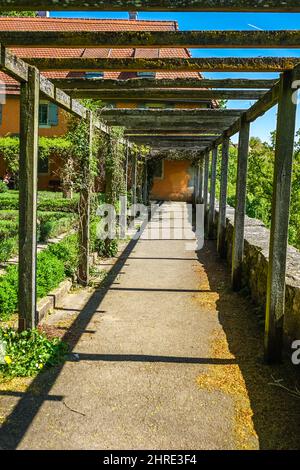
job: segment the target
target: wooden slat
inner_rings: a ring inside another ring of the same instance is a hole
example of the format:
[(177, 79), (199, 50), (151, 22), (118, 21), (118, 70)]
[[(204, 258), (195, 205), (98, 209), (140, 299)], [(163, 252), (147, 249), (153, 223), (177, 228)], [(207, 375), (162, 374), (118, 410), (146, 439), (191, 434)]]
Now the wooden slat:
[(265, 1), (257, 0), (220, 0), (217, 2), (214, 0), (144, 0), (114, 0), (114, 3), (109, 0), (86, 0), (83, 2), (80, 0), (50, 0), (1, 0), (1, 10), (15, 10), (19, 11), (32, 10), (86, 11), (198, 11), (221, 12), (300, 12), (300, 0), (269, 0)]
[(236, 58), (231, 57), (219, 58), (192, 58), (188, 59), (178, 58), (152, 59), (138, 59), (134, 58), (124, 59), (116, 59), (110, 58), (106, 59), (96, 58), (25, 58), (28, 63), (36, 66), (41, 70), (46, 70), (50, 71), (61, 70), (92, 71), (96, 70), (109, 71), (161, 71), (204, 72), (208, 71), (221, 72), (279, 72), (291, 69), (300, 62), (300, 58), (293, 57), (289, 58), (282, 57)]
[[(266, 93), (262, 90), (209, 90), (197, 89), (191, 90), (175, 89), (171, 90), (161, 89), (130, 89), (126, 90), (104, 90), (100, 91), (90, 90), (76, 90), (70, 92), (73, 97), (79, 99), (85, 98), (89, 99), (118, 102), (123, 101), (151, 101), (155, 100), (162, 101), (170, 101), (185, 102), (193, 100), (203, 101), (206, 100), (256, 100), (262, 97)], [(199, 80), (199, 87), (201, 83)]]
[(290, 209), (290, 203), (292, 172), (294, 141), (296, 118), (296, 102), (293, 98), (293, 91), (292, 87), (293, 73), (285, 73), (281, 80), (277, 124), (275, 157), (273, 187), (272, 213), (271, 224), (269, 259), (267, 289), (265, 333), (265, 359), (269, 362), (278, 362), (281, 360), (283, 337), (285, 302), (286, 278), (286, 262), (288, 238), (288, 232)]
[(187, 78), (186, 79), (176, 78), (176, 80), (168, 79), (137, 78), (125, 80), (103, 79), (88, 79), (84, 78), (78, 79), (74, 78), (68, 79), (53, 79), (51, 80), (56, 86), (65, 90), (84, 90), (88, 89), (101, 90), (108, 90), (110, 89), (116, 91), (132, 89), (163, 88), (174, 88), (176, 83), (176, 88), (200, 88), (241, 89), (269, 89), (279, 80), (255, 79), (200, 79), (200, 76), (199, 79)]
[(255, 30), (237, 31), (233, 30), (223, 31), (124, 31), (116, 33), (115, 31), (12, 31), (0, 31), (0, 41), (7, 47), (62, 47), (93, 48), (97, 47), (112, 48), (151, 48), (155, 47), (164, 48), (216, 48), (220, 49), (229, 48), (256, 48), (273, 49), (300, 48), (300, 30), (265, 31)]

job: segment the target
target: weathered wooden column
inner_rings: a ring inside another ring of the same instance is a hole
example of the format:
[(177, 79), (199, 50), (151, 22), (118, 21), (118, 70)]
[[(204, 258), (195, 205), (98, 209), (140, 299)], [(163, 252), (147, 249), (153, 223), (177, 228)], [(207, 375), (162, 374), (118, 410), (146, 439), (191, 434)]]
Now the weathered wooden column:
[(148, 205), (149, 200), (148, 189), (148, 168), (147, 161), (145, 161), (144, 168), (143, 188), (143, 201), (144, 205)]
[(208, 235), (210, 239), (214, 238), (215, 229), (214, 231), (215, 215), (215, 208), (216, 186), (216, 181), (217, 165), (218, 151), (218, 147), (214, 147), (212, 151), (211, 175), (210, 192), (209, 214), (208, 221)]
[(79, 211), (79, 259), (78, 280), (81, 285), (87, 286), (89, 282), (90, 252), (89, 246), (90, 242), (90, 216), (91, 194), (91, 179), (90, 168), (92, 155), (93, 135), (93, 116), (91, 111), (87, 116), (88, 122), (88, 146), (86, 154), (81, 162), (82, 168), (82, 173), (83, 185), (80, 192)]
[(18, 282), (19, 286), (19, 330), (31, 329), (37, 327), (36, 296), (36, 276), (37, 238), (36, 234), (37, 222), (37, 176), (38, 154), (38, 132), (40, 77), (38, 70), (33, 67), (29, 67), (28, 72), (28, 82), (21, 84), (20, 111), (20, 147), (19, 192), (19, 278)]
[(205, 233), (207, 236), (208, 226), (208, 207), (209, 199), (208, 201), (209, 181), (209, 170), (210, 156), (210, 152), (207, 151), (205, 154), (204, 163), (204, 176), (203, 197), (204, 208), (205, 224)]
[(135, 152), (133, 153), (132, 164), (132, 175), (133, 179), (132, 186), (132, 203), (135, 204), (136, 204), (137, 200), (137, 157)]
[(232, 288), (236, 291), (240, 290), (242, 286), (242, 267), (244, 251), (244, 232), (246, 209), (246, 190), (247, 182), (248, 160), (249, 148), (250, 124), (243, 116), (242, 118), (241, 127), (239, 137), (237, 172), (235, 207), (233, 239), (232, 254)]
[(285, 72), (281, 78), (277, 123), (275, 158), (273, 187), (272, 213), (269, 258), (268, 278), (267, 285), (266, 314), (265, 331), (265, 360), (270, 363), (281, 361), (283, 335), (283, 330), (285, 303), (285, 290), (286, 258), (288, 239), (288, 231), (290, 204), (292, 170), (296, 112), (296, 103), (293, 97), (294, 90), (292, 87), (293, 76), (292, 72)]
[(129, 159), (129, 142), (127, 139), (126, 144), (126, 153), (125, 170), (125, 193), (126, 201), (127, 203), (128, 191), (128, 177)]
[(218, 227), (217, 240), (217, 249), (220, 257), (225, 259), (226, 255), (226, 218), (227, 196), (228, 175), (229, 153), (230, 138), (224, 137), (222, 148), (221, 174), (220, 184), (219, 207)]
[(198, 200), (199, 204), (202, 204), (203, 202), (203, 188), (204, 170), (204, 158), (205, 157), (201, 156), (199, 164), (199, 196)]

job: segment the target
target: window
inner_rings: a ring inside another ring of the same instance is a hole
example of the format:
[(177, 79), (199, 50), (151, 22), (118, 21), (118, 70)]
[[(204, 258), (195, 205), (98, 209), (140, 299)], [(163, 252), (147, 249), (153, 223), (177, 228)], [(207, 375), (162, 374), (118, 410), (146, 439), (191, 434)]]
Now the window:
[(48, 124), (48, 104), (40, 104), (39, 107), (39, 125), (42, 126), (47, 126)]
[(155, 162), (153, 173), (153, 175), (155, 178), (159, 178), (162, 179), (163, 177), (163, 160), (158, 160), (160, 161)]
[(40, 103), (39, 108), (39, 125), (42, 127), (58, 126), (58, 109), (57, 105), (50, 103)]
[(48, 174), (49, 172), (49, 161), (48, 157), (43, 159), (39, 157), (38, 160), (38, 173), (41, 174)]
[(148, 71), (145, 71), (141, 72), (137, 72), (137, 77), (142, 78), (152, 78), (154, 79), (156, 75), (156, 73), (154, 72)]
[(86, 72), (85, 74), (85, 78), (90, 79), (100, 79), (104, 78), (104, 72)]

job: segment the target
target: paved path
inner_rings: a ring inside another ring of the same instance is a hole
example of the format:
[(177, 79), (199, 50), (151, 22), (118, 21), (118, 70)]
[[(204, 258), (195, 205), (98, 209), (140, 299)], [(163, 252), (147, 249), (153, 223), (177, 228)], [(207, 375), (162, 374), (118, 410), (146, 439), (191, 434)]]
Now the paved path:
[[(217, 295), (210, 286), (206, 272), (192, 248), (194, 236), (189, 233), (191, 240), (170, 239), (166, 229), (169, 212), (175, 212), (171, 225), (176, 230), (183, 209), (185, 225), (190, 232), (191, 222), (183, 204), (164, 204), (162, 215), (155, 215), (139, 242), (132, 241), (112, 270), (108, 286), (92, 293), (87, 290), (73, 293), (67, 297), (64, 307), (51, 318), (53, 324), (63, 316), (79, 314), (70, 331), (75, 353), (62, 367), (36, 378), (24, 397), (4, 397), (6, 404), (12, 411), (10, 419), (0, 434), (1, 448), (42, 449), (235, 449), (235, 407), (233, 398), (221, 388), (209, 390), (198, 387), (197, 379), (213, 367), (223, 367), (236, 361), (229, 356), (214, 359), (211, 354), (211, 343), (214, 332), (222, 330), (216, 305)], [(147, 231), (156, 227), (161, 218), (164, 222), (163, 239), (145, 240)]]

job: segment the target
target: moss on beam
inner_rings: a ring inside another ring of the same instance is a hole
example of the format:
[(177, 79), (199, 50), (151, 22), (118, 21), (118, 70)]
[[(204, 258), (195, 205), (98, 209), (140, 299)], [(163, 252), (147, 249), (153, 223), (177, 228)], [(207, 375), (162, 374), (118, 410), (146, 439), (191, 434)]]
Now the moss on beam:
[(9, 10), (24, 11), (28, 10), (81, 11), (198, 11), (221, 12), (300, 12), (300, 0), (218, 0), (218, 3), (214, 0), (113, 0), (115, 1), (108, 0), (72, 0), (1, 0), (0, 10), (5, 11)]
[(0, 31), (0, 42), (9, 47), (76, 47), (81, 48), (98, 46), (108, 48), (133, 48), (137, 47), (148, 48), (158, 47), (167, 48), (176, 48), (180, 47), (189, 48), (258, 48), (273, 49), (300, 48), (300, 30), (250, 31), (147, 31), (118, 31), (117, 35), (114, 31), (65, 31), (61, 32), (41, 31)]
[(280, 57), (239, 58), (227, 57), (225, 58), (193, 58), (187, 59), (177, 58), (155, 59), (110, 59), (88, 58), (26, 58), (26, 62), (37, 67), (41, 70), (46, 70), (50, 71), (61, 70), (92, 71), (96, 70), (111, 71), (169, 71), (174, 72), (178, 71), (185, 72), (204, 72), (208, 71), (221, 72), (279, 72), (293, 69), (296, 65), (300, 63), (300, 58), (290, 57), (292, 58)]
[(194, 79), (190, 78), (186, 79), (163, 79), (139, 78), (124, 80), (102, 79), (97, 79), (97, 80), (81, 78), (81, 79), (71, 78), (73, 79), (52, 79), (53, 83), (60, 88), (67, 90), (85, 90), (89, 89), (104, 90), (116, 90), (140, 89), (173, 88), (176, 82), (176, 88), (200, 88), (241, 89), (269, 89), (279, 80), (256, 79), (258, 80), (248, 79), (200, 79)]

